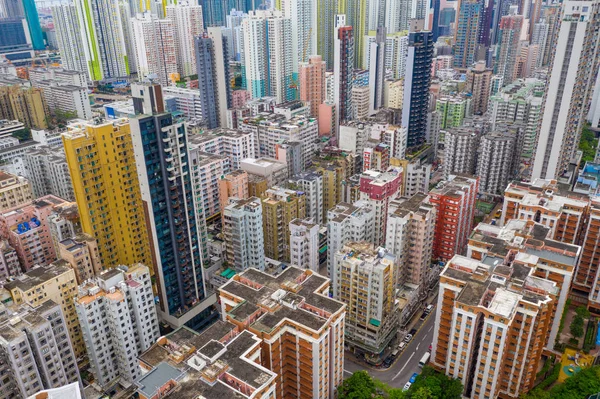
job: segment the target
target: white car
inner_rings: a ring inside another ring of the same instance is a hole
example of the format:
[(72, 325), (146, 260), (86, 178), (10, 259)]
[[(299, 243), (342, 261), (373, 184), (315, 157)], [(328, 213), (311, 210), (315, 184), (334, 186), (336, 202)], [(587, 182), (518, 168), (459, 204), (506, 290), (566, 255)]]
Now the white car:
[(403, 388), (403, 391), (408, 391), (412, 384), (410, 383), (412, 382), (407, 382)]
[(413, 337), (413, 335), (411, 334), (407, 334), (404, 339), (404, 342), (408, 343)]

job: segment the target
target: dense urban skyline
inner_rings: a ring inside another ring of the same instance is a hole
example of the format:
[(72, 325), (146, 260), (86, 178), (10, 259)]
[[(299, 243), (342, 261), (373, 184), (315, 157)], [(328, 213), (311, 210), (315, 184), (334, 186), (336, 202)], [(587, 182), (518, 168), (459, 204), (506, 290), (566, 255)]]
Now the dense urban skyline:
[[(322, 399), (403, 398), (553, 398), (572, 381), (600, 371), (593, 367), (600, 354), (600, 110), (600, 0), (458, 0), (186, 0), (182, 1), (68, 0), (59, 1), (0, 0), (0, 377), (0, 398), (190, 398)], [(577, 384), (583, 395), (600, 394), (600, 384)]]

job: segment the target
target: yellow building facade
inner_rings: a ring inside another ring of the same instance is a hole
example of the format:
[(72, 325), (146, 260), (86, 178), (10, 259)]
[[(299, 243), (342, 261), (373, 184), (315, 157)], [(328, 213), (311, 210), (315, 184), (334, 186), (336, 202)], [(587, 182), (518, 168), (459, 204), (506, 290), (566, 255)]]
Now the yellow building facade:
[(111, 268), (121, 264), (125, 265), (142, 263), (153, 269), (153, 264), (137, 172), (133, 149), (129, 123), (126, 118), (99, 124), (79, 124), (69, 126), (68, 132), (63, 134), (63, 142), (80, 215), (82, 230), (96, 239), (104, 268)]

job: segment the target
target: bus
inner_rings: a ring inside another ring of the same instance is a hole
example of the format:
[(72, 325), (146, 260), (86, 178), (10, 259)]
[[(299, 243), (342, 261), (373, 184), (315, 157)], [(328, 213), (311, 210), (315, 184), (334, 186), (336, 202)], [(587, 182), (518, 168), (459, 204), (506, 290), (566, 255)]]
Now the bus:
[(419, 362), (419, 367), (424, 367), (428, 362), (430, 358), (430, 353), (428, 352), (426, 353), (425, 353)]

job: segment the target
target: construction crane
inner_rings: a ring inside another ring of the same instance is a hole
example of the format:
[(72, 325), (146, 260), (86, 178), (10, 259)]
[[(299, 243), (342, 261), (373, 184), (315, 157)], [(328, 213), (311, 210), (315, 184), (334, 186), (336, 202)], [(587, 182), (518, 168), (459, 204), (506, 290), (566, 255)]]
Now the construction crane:
[[(307, 38), (309, 39), (305, 41), (303, 49), (301, 62), (304, 62), (306, 59), (306, 55), (308, 44), (310, 43), (310, 39), (312, 32), (312, 27), (311, 27), (308, 32)], [(298, 81), (299, 80), (291, 78), (291, 83), (288, 87), (294, 90), (295, 90), (295, 99), (298, 100), (299, 98), (299, 86)]]

